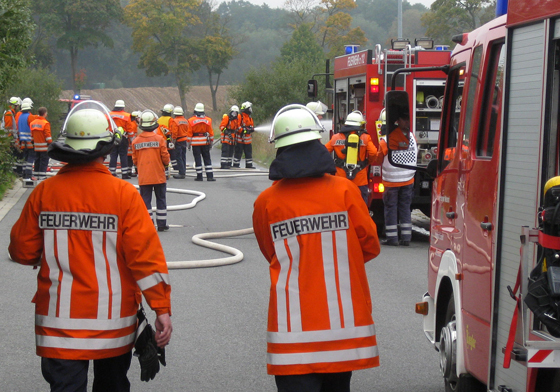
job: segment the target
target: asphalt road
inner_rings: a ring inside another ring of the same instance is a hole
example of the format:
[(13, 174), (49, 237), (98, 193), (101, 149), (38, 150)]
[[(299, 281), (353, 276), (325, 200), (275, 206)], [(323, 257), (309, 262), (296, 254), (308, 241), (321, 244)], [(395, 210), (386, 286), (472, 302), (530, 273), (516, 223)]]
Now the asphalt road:
[[(272, 392), (276, 390), (273, 377), (266, 374), (266, 325), (269, 281), (267, 264), (261, 255), (253, 234), (214, 241), (240, 249), (244, 255), (243, 261), (233, 265), (210, 268), (171, 270), (173, 323), (174, 331), (167, 353), (167, 364), (152, 382), (140, 382), (138, 362), (134, 357), (129, 375), (133, 391)], [(438, 367), (438, 355), (424, 337), (421, 316), (414, 314), (414, 305), (426, 290), (428, 239), (419, 228), (415, 233), (410, 247), (383, 247), (380, 256), (367, 265), (371, 288), (381, 364), (378, 368), (353, 372), (352, 385), (353, 392), (390, 391), (440, 392), (444, 390)], [(172, 225), (171, 230), (160, 234), (168, 261), (177, 261), (221, 258), (229, 255), (192, 244), (191, 238), (194, 234), (251, 228), (252, 205), (258, 194), (271, 184), (266, 175), (223, 178), (231, 173), (216, 172), (217, 182), (194, 182), (192, 177), (182, 180), (171, 179), (168, 184), (168, 206), (190, 203), (196, 196), (174, 193), (172, 189), (188, 189), (206, 193), (206, 197), (193, 208), (169, 212), (168, 222)], [(5, 253), (0, 259), (0, 280), (3, 293), (0, 300), (3, 315), (0, 319), (1, 340), (0, 347), (0, 391), (47, 391), (48, 386), (41, 376), (39, 358), (35, 355), (32, 298), (36, 288), (35, 270), (9, 262)], [(29, 192), (29, 189), (0, 222), (0, 249), (7, 249), (10, 229), (18, 217)], [(219, 166), (219, 150), (213, 149), (213, 167)], [(426, 224), (426, 218), (416, 213), (419, 227)], [(248, 170), (243, 173), (257, 174), (260, 170)], [(188, 163), (192, 164), (192, 155), (188, 151)], [(149, 318), (153, 321), (154, 313), (149, 311)]]

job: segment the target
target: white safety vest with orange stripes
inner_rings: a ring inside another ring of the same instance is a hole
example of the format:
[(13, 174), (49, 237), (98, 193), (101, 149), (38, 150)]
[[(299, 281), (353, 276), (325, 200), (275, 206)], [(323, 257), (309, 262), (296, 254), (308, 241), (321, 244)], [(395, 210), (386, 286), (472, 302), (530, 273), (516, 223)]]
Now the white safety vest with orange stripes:
[[(268, 342), (267, 369), (269, 374), (278, 375), (343, 372), (378, 366), (379, 361), (369, 288), (364, 264), (379, 254), (380, 249), (376, 228), (362, 199), (359, 189), (347, 179), (330, 175), (317, 178), (283, 179), (261, 193), (254, 204), (253, 227), (262, 253), (270, 263), (271, 286), (268, 317)], [(317, 195), (330, 194), (328, 201), (317, 202)]]
[(42, 357), (76, 360), (98, 359), (118, 356), (130, 351), (134, 344), (137, 321), (136, 314), (142, 293), (150, 306), (158, 314), (170, 313), (170, 283), (165, 258), (159, 238), (139, 193), (132, 184), (117, 179), (99, 162), (79, 165), (66, 164), (57, 175), (42, 182), (31, 193), (18, 220), (12, 228), (9, 250), (12, 259), (21, 264), (39, 266), (37, 291), (33, 301), (36, 309), (35, 323), (37, 354)]

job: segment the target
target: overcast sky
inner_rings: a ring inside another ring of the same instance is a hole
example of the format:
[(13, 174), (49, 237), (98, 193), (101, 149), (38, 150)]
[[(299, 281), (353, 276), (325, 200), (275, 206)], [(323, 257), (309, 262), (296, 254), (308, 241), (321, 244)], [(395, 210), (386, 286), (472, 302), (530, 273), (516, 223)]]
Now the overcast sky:
[[(256, 5), (261, 5), (265, 3), (271, 8), (278, 8), (283, 6), (285, 2), (285, 0), (246, 0), (249, 2)], [(436, 0), (408, 0), (410, 4), (413, 4), (420, 3), (424, 5), (429, 9), (430, 5)]]

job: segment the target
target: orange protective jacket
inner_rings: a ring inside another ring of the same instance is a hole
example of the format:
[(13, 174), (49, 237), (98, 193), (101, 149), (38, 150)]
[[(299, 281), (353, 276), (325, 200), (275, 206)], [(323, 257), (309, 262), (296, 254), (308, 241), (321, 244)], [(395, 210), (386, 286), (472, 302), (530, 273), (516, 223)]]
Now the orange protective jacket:
[(182, 142), (187, 140), (188, 129), (189, 125), (188, 120), (183, 116), (178, 116), (171, 120), (170, 121), (170, 125), (172, 134), (174, 139), (178, 142)]
[(229, 144), (231, 145), (235, 144), (235, 139), (236, 135), (240, 128), (241, 118), (240, 114), (234, 119), (230, 119), (228, 114), (224, 114), (221, 122), (219, 128), (221, 132), (221, 140), (222, 144)]
[(62, 168), (57, 175), (42, 182), (31, 193), (18, 220), (12, 228), (9, 250), (12, 259), (21, 264), (39, 266), (37, 291), (34, 298), (37, 354), (42, 357), (76, 360), (86, 360), (113, 357), (129, 352), (134, 344), (137, 321), (136, 314), (142, 293), (150, 306), (158, 314), (171, 313), (169, 276), (164, 254), (159, 238), (139, 193), (132, 184), (113, 177), (101, 163), (93, 162), (85, 164), (69, 164)]
[(128, 137), (129, 142), (128, 146), (127, 153), (128, 156), (132, 156), (132, 143), (137, 134), (138, 128), (138, 123), (135, 121), (131, 120), (131, 131), (132, 135)]
[(16, 113), (14, 109), (10, 107), (4, 114), (4, 130), (9, 134), (7, 135), (12, 135), (17, 128), (15, 120)]
[[(254, 205), (253, 226), (260, 249), (270, 264), (271, 285), (268, 315), (267, 353), (269, 374), (278, 375), (343, 372), (378, 366), (379, 362), (369, 287), (364, 264), (379, 254), (380, 248), (375, 225), (357, 187), (346, 179), (327, 174), (323, 176), (279, 180), (259, 195)], [(327, 199), (318, 204), (316, 195), (328, 195)]]
[(124, 111), (111, 111), (110, 114), (113, 120), (117, 126), (122, 127), (127, 137), (133, 137), (134, 131), (132, 124), (131, 114)]
[(240, 116), (241, 122), (237, 134), (236, 142), (240, 144), (252, 144), (252, 133), (244, 131), (249, 127), (254, 128), (254, 123), (252, 117), (245, 113), (241, 113)]
[[(369, 165), (376, 163), (377, 155), (377, 149), (373, 143), (369, 134), (363, 133), (360, 137), (358, 156), (358, 162), (363, 161), (367, 161)], [(346, 134), (337, 132), (325, 146), (329, 152), (334, 151), (337, 157), (342, 160), (346, 160), (346, 154), (341, 151), (345, 149)], [(351, 181), (355, 183), (358, 186), (368, 185), (368, 179), (367, 175), (368, 171), (368, 165), (359, 171)], [(347, 174), (343, 168), (337, 165), (337, 171), (336, 175), (346, 178)]]
[(166, 182), (166, 178), (165, 169), (170, 161), (170, 156), (167, 148), (165, 139), (160, 135), (152, 131), (144, 131), (133, 140), (133, 153), (132, 157), (134, 165), (138, 168), (138, 185), (148, 185), (161, 184)]
[(52, 142), (50, 123), (44, 118), (39, 116), (38, 118), (34, 120), (31, 124), (31, 129), (33, 141), (34, 149), (37, 152), (46, 152), (49, 144)]
[(213, 140), (214, 135), (212, 127), (212, 120), (207, 116), (203, 118), (195, 116), (188, 119), (189, 126), (187, 134), (187, 142), (194, 146), (212, 145)]

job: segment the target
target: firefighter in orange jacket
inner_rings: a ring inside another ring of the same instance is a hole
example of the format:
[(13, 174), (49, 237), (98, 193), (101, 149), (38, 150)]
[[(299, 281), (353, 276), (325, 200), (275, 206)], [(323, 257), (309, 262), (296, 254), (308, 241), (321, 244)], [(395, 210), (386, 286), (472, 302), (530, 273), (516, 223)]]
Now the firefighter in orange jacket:
[(240, 129), (241, 119), (238, 106), (234, 105), (230, 109), (229, 113), (223, 115), (220, 125), (222, 149), (221, 156), (221, 169), (229, 169), (232, 165), (233, 156), (236, 143), (236, 135)]
[(130, 114), (124, 111), (125, 103), (122, 99), (115, 102), (114, 108), (110, 113), (111, 116), (116, 125), (122, 128), (125, 135), (125, 137), (118, 146), (111, 151), (110, 157), (109, 170), (116, 177), (117, 161), (117, 157), (120, 161), (121, 165), (121, 175), (122, 179), (131, 179), (130, 172), (131, 170), (128, 165), (128, 154), (127, 156), (129, 142), (129, 138), (133, 137), (134, 133), (131, 116)]
[[(55, 391), (86, 391), (89, 361), (94, 360), (94, 391), (130, 391), (127, 375), (135, 342), (138, 308), (143, 295), (149, 306), (158, 314), (155, 324), (157, 345), (162, 348), (168, 344), (172, 333), (169, 277), (164, 254), (160, 241), (138, 192), (133, 185), (113, 177), (103, 164), (106, 156), (122, 136), (103, 104), (93, 101), (85, 101), (75, 106), (69, 114), (63, 128), (65, 142), (54, 141), (48, 149), (49, 157), (68, 163), (57, 175), (42, 182), (31, 193), (18, 220), (12, 228), (9, 252), (12, 260), (21, 264), (39, 267), (37, 278), (38, 287), (33, 301), (35, 305), (35, 328), (37, 353), (40, 357), (43, 376)], [(153, 361), (141, 361), (141, 373), (152, 369)], [(155, 350), (148, 360), (154, 358), (159, 371), (158, 359)]]
[(152, 204), (152, 191), (156, 195), (156, 219), (158, 231), (166, 231), (170, 229), (167, 223), (166, 190), (166, 167), (169, 165), (170, 159), (165, 139), (160, 135), (154, 132), (158, 127), (157, 116), (152, 110), (144, 110), (140, 117), (140, 128), (143, 132), (133, 141), (133, 162), (138, 168), (138, 182), (140, 189), (140, 193), (151, 217)]
[(189, 125), (188, 121), (184, 116), (184, 111), (182, 107), (178, 106), (173, 109), (174, 118), (170, 122), (172, 137), (174, 141), (176, 162), (176, 169), (179, 173), (173, 176), (175, 179), (184, 179), (186, 172), (186, 162), (187, 140), (188, 129)]
[[(269, 374), (275, 375), (278, 391), (300, 392), (329, 390), (336, 391), (350, 391), (351, 371), (378, 366), (379, 362), (369, 286), (364, 263), (378, 256), (380, 249), (376, 227), (361, 199), (359, 189), (347, 179), (332, 175), (336, 170), (333, 160), (320, 139), (322, 126), (310, 110), (301, 105), (289, 105), (280, 110), (273, 121), (270, 139), (278, 150), (276, 158), (270, 166), (269, 177), (276, 182), (258, 196), (254, 204), (253, 227), (261, 251), (269, 263), (271, 283), (268, 317), (268, 362), (267, 369)], [(328, 200), (318, 201), (318, 196), (329, 194)]]
[(31, 129), (35, 153), (36, 156), (35, 161), (35, 171), (38, 179), (44, 179), (46, 178), (49, 159), (47, 152), (48, 147), (52, 142), (50, 123), (47, 120), (48, 113), (46, 107), (40, 107), (38, 110), (38, 116), (31, 124)]
[(21, 151), (19, 147), (19, 141), (18, 137), (16, 116), (19, 112), (21, 107), (22, 101), (19, 97), (12, 97), (8, 100), (9, 108), (4, 112), (3, 121), (3, 129), (6, 134), (10, 139), (11, 145), (11, 152), (14, 157), (16, 161), (16, 174), (20, 177), (23, 173), (23, 166), (21, 162), (22, 156)]
[(195, 166), (196, 176), (195, 181), (203, 181), (202, 170), (202, 159), (204, 162), (204, 168), (206, 173), (207, 181), (214, 181), (212, 165), (210, 154), (210, 150), (212, 146), (214, 134), (212, 127), (212, 120), (204, 114), (204, 105), (201, 103), (196, 103), (194, 110), (194, 116), (190, 117), (188, 120), (189, 125), (187, 137), (187, 143), (191, 145), (195, 162)]
[[(325, 146), (329, 152), (335, 152), (335, 164), (337, 167), (337, 175), (348, 178), (359, 187), (363, 198), (367, 206), (368, 198), (368, 179), (367, 175), (369, 165), (375, 163), (377, 158), (377, 150), (365, 128), (365, 121), (360, 111), (354, 111), (348, 115), (344, 125), (341, 129), (339, 133), (335, 134)], [(347, 152), (351, 147), (357, 149), (357, 161), (351, 163), (347, 161)], [(359, 138), (358, 144), (353, 146), (348, 139), (351, 134), (357, 134)]]
[(128, 137), (127, 161), (130, 174), (131, 177), (137, 177), (137, 169), (134, 164), (132, 158), (132, 143), (136, 137), (138, 132), (138, 123), (141, 112), (137, 111), (134, 111), (130, 113), (131, 119), (131, 124), (130, 133), (132, 135)]
[(233, 167), (239, 168), (243, 154), (245, 155), (245, 167), (249, 169), (255, 169), (252, 158), (252, 134), (254, 131), (254, 122), (252, 118), (252, 103), (247, 101), (242, 104), (241, 109), (241, 115), (240, 126), (236, 136), (236, 143), (233, 162)]

